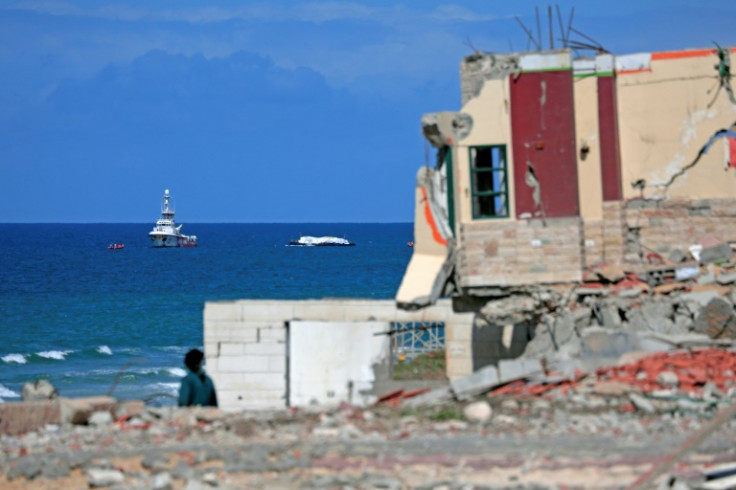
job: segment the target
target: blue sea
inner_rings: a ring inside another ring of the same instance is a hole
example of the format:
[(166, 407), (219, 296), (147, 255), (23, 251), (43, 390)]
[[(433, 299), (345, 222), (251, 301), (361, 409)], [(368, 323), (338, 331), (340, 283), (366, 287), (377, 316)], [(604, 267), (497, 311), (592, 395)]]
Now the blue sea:
[[(24, 383), (44, 378), (52, 383), (62, 397), (110, 395), (120, 399), (144, 399), (154, 405), (174, 405), (180, 377), (185, 374), (182, 359), (187, 350), (203, 345), (203, 310), (205, 301), (236, 299), (295, 299), (350, 298), (393, 299), (413, 250), (406, 245), (413, 237), (412, 224), (185, 224), (185, 233), (198, 235), (198, 248), (151, 248), (147, 235), (153, 223), (135, 224), (0, 224), (0, 402), (19, 401)], [(340, 236), (358, 244), (354, 247), (290, 247), (285, 245), (302, 235)], [(125, 243), (124, 250), (107, 250), (110, 242)]]

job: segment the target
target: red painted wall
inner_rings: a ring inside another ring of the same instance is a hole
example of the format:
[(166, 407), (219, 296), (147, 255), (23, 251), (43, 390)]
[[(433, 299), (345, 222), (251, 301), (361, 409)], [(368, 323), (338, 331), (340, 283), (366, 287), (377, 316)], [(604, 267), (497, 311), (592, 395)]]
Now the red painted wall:
[(598, 98), (599, 139), (600, 143), (602, 183), (603, 201), (616, 201), (621, 200), (623, 196), (622, 190), (620, 153), (617, 114), (616, 86), (614, 76), (601, 76), (597, 78)]
[[(553, 71), (523, 73), (515, 79), (511, 74), (510, 81), (511, 125), (514, 168), (514, 195), (517, 218), (526, 212), (540, 218), (543, 206), (545, 217), (579, 216), (579, 205), (574, 120), (573, 76), (571, 70)], [(540, 184), (542, 208), (534, 205), (533, 188), (526, 184), (527, 160), (531, 162)]]

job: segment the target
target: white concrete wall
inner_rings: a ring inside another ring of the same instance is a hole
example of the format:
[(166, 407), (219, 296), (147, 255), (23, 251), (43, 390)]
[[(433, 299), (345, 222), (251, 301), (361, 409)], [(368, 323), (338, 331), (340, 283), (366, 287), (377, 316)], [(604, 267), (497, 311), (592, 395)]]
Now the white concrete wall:
[(341, 401), (363, 406), (374, 401), (373, 397), (361, 393), (371, 389), (375, 380), (373, 366), (386, 361), (390, 351), (390, 337), (381, 333), (390, 330), (390, 322), (358, 322), (349, 324), (333, 322), (291, 321), (289, 325), (289, 397), (288, 401), (291, 406), (303, 406), (312, 404), (325, 405), (337, 405)]
[[(204, 342), (207, 370), (216, 385), (221, 408), (227, 410), (284, 408), (288, 405), (287, 342), (287, 324), (299, 323), (300, 335), (307, 333), (310, 321), (316, 330), (320, 324), (330, 323), (332, 328), (354, 329), (362, 332), (358, 336), (372, 335), (376, 324), (426, 321), (445, 322), (448, 375), (451, 379), (471, 374), (472, 366), (470, 343), (473, 315), (453, 313), (450, 300), (443, 300), (434, 305), (415, 312), (396, 309), (394, 301), (354, 300), (261, 301), (255, 300), (206, 302), (204, 312)], [(322, 354), (353, 351), (362, 340), (352, 335), (327, 337), (320, 347)], [(335, 359), (334, 372), (345, 376), (363, 368), (366, 364), (366, 356)], [(291, 346), (291, 355), (307, 359), (315, 354), (313, 343), (295, 342)], [(388, 342), (384, 355), (388, 356)]]

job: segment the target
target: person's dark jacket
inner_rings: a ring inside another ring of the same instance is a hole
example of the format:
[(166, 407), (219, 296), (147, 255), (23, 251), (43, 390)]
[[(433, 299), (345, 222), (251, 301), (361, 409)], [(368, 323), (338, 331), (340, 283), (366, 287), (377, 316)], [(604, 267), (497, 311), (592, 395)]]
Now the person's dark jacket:
[(209, 406), (218, 407), (218, 402), (214, 384), (210, 377), (206, 375), (204, 371), (201, 369), (196, 373), (189, 370), (187, 375), (182, 379), (179, 393), (178, 406)]

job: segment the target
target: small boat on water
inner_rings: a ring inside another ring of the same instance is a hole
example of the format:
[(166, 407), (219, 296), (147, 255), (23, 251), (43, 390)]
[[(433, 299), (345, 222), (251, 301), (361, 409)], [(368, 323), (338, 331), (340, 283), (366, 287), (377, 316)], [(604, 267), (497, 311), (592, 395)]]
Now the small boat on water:
[(115, 250), (122, 249), (126, 246), (124, 244), (120, 243), (110, 243), (107, 248), (110, 250)]
[(355, 243), (348, 241), (347, 239), (329, 236), (318, 237), (310, 236), (302, 236), (297, 240), (293, 240), (289, 242), (288, 246), (305, 246), (309, 247), (320, 246), (355, 246)]
[(161, 215), (153, 229), (149, 234), (153, 247), (197, 247), (197, 237), (194, 235), (185, 235), (180, 232), (182, 225), (175, 226), (174, 215), (175, 213), (170, 201), (171, 197), (167, 188), (162, 198)]

